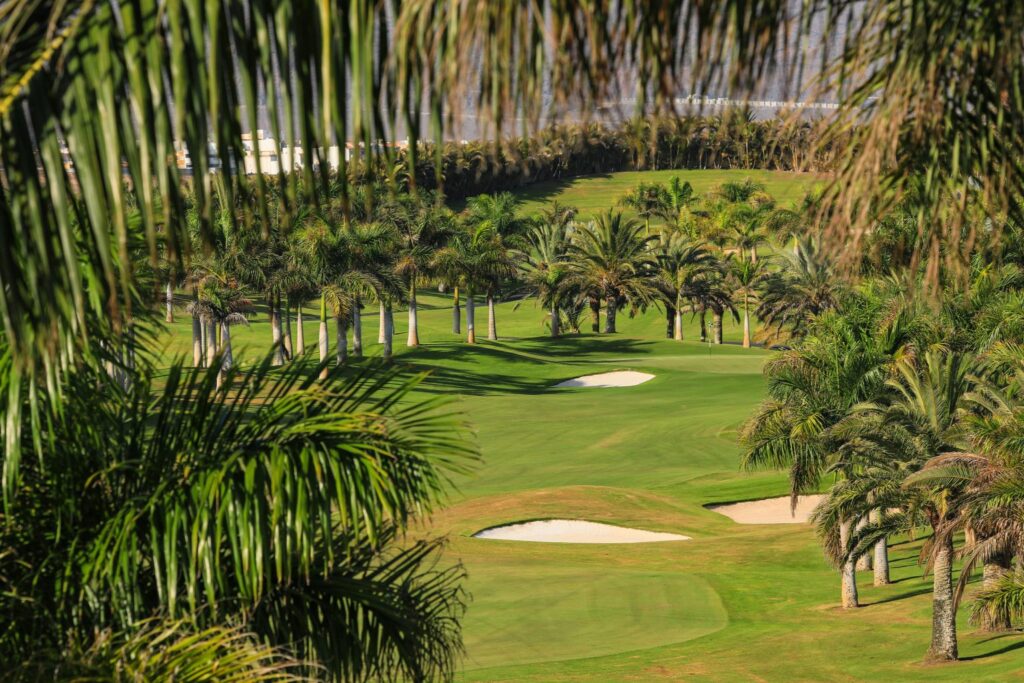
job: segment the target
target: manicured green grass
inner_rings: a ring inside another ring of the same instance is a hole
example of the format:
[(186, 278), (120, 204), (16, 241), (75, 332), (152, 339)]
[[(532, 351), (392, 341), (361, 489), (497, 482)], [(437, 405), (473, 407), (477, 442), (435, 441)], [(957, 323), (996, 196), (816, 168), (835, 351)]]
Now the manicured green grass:
[[(396, 363), (433, 373), (418, 391), (452, 396), (474, 426), (485, 464), (474, 474), (460, 479), (448, 505), (423, 523), (422, 533), (450, 535), (446, 559), (463, 562), (469, 573), (467, 588), (473, 599), (464, 623), (466, 681), (636, 681), (659, 680), (766, 681), (946, 680), (1001, 681), (1019, 677), (1024, 664), (1021, 635), (982, 636), (961, 618), (961, 654), (968, 661), (932, 668), (920, 664), (930, 637), (930, 584), (917, 561), (921, 540), (893, 547), (893, 586), (872, 588), (868, 572), (861, 576), (862, 610), (838, 610), (839, 575), (826, 564), (811, 528), (803, 525), (743, 526), (704, 508), (709, 503), (782, 495), (788, 490), (784, 473), (741, 473), (735, 434), (764, 392), (762, 365), (771, 352), (738, 347), (739, 327), (727, 321), (724, 346), (698, 344), (696, 320), (688, 323), (683, 344), (664, 339), (664, 320), (656, 310), (633, 319), (620, 315), (620, 334), (545, 338), (541, 310), (530, 302), (500, 304), (498, 314), (500, 340), (467, 347), (452, 332), (448, 297), (422, 294), (421, 349), (405, 350), (405, 315), (396, 313)], [(689, 535), (691, 541), (632, 545), (532, 544), (472, 538), (474, 532), (496, 524), (551, 517), (584, 519)], [(654, 373), (657, 378), (638, 387), (611, 389), (552, 388), (560, 380), (620, 368)], [(269, 345), (269, 327), (262, 313), (249, 329), (235, 328), (236, 349), (244, 360), (253, 359)], [(166, 349), (172, 353), (190, 353), (188, 320), (174, 324)], [(367, 312), (363, 334), (369, 355), (378, 355), (375, 314)], [(309, 353), (315, 353), (315, 321), (306, 328)], [(478, 308), (478, 330), (486, 333), (486, 309)]]
[(521, 211), (525, 214), (534, 214), (554, 199), (561, 204), (576, 206), (584, 218), (618, 205), (619, 199), (641, 182), (652, 182), (667, 183), (672, 176), (678, 176), (681, 180), (690, 182), (698, 195), (706, 194), (724, 182), (740, 182), (748, 178), (764, 184), (767, 190), (783, 207), (799, 201), (819, 178), (813, 174), (749, 170), (668, 170), (664, 171), (624, 172), (575, 178), (534, 184), (519, 193), (523, 200)]

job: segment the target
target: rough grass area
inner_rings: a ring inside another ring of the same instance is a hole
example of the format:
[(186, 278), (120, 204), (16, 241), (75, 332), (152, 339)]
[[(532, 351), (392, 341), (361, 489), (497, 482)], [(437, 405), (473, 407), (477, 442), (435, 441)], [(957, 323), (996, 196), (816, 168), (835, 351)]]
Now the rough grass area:
[[(419, 391), (452, 396), (475, 426), (486, 464), (474, 475), (460, 479), (448, 506), (423, 524), (423, 532), (451, 535), (448, 558), (466, 564), (473, 601), (465, 621), (466, 681), (648, 681), (652, 680), (769, 681), (1003, 681), (1022, 677), (1024, 639), (1019, 635), (978, 635), (962, 613), (960, 654), (966, 661), (934, 668), (920, 664), (929, 642), (931, 580), (917, 562), (921, 539), (893, 548), (893, 586), (871, 588), (869, 571), (861, 574), (861, 610), (839, 611), (839, 575), (826, 564), (812, 530), (804, 525), (740, 526), (703, 505), (787, 494), (784, 474), (740, 472), (736, 431), (765, 391), (761, 368), (770, 351), (739, 348), (740, 328), (727, 320), (724, 347), (696, 343), (697, 321), (689, 321), (683, 344), (664, 339), (664, 317), (656, 310), (632, 319), (620, 315), (620, 334), (545, 338), (543, 311), (531, 302), (501, 304), (498, 311), (499, 342), (468, 347), (450, 333), (449, 298), (425, 293), (420, 317), (422, 349), (405, 350), (405, 315), (396, 313), (396, 362), (433, 373)], [(692, 536), (686, 543), (595, 545), (500, 543), (470, 537), (478, 529), (513, 521), (546, 518), (582, 519)], [(593, 211), (642, 178), (636, 174), (618, 174), (608, 179), (588, 179), (526, 193), (532, 202), (558, 198)], [(649, 372), (657, 378), (640, 386), (611, 391), (549, 390), (554, 383), (574, 377), (621, 369)], [(243, 359), (252, 359), (269, 345), (269, 325), (263, 312), (249, 328), (235, 328), (235, 343)], [(190, 326), (183, 313), (166, 341), (168, 353), (190, 353)], [(803, 180), (773, 173), (769, 190), (781, 198), (798, 199)], [(363, 338), (371, 355), (379, 354), (375, 311), (367, 311)], [(723, 173), (679, 172), (701, 190), (722, 180)], [(309, 353), (315, 353), (315, 321), (305, 328)], [(486, 309), (478, 308), (478, 329), (486, 332)], [(672, 173), (651, 173), (641, 177), (665, 179)]]

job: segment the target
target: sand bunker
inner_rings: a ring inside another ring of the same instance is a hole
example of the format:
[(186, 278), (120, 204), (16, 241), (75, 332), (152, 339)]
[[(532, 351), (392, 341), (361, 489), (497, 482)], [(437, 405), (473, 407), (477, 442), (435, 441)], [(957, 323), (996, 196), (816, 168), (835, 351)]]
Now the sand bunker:
[(633, 371), (615, 371), (600, 374), (584, 376), (559, 383), (556, 387), (577, 387), (600, 388), (625, 387), (639, 385), (656, 377), (651, 374)]
[(807, 523), (811, 513), (818, 504), (825, 497), (822, 495), (809, 495), (799, 497), (795, 513), (791, 511), (789, 496), (736, 503), (724, 505), (708, 506), (712, 510), (722, 514), (741, 524), (784, 524)]
[(478, 538), (534, 542), (594, 544), (608, 544), (637, 543), (691, 540), (687, 536), (622, 527), (600, 523), (578, 520), (552, 519), (513, 524), (489, 528), (473, 535)]

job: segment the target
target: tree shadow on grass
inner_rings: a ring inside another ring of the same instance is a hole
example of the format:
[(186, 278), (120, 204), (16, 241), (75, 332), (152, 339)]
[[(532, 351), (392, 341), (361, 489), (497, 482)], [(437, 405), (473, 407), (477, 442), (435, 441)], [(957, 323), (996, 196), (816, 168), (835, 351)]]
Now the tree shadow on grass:
[(879, 605), (887, 603), (900, 601), (922, 595), (931, 593), (932, 589), (931, 585), (927, 584), (919, 587), (883, 597), (879, 599), (868, 602), (861, 602), (861, 607), (869, 607), (873, 605)]
[(961, 657), (961, 661), (967, 661), (982, 660), (991, 657), (1005, 654), (1019, 649), (1024, 648), (1024, 639), (1020, 630), (997, 634), (978, 642), (974, 645), (991, 643), (997, 641), (1008, 639), (1014, 639), (1001, 647), (984, 653), (965, 657)]
[[(524, 366), (572, 365), (592, 365), (601, 359), (584, 357), (599, 352), (612, 354), (649, 353), (651, 343), (636, 339), (622, 338), (600, 341), (586, 338), (556, 339), (542, 337), (520, 340), (514, 347), (498, 342), (484, 342), (471, 347), (454, 344), (425, 345), (408, 354), (403, 354), (399, 361), (413, 372), (429, 372), (430, 376), (421, 386), (421, 390), (434, 393), (460, 393), (474, 395), (513, 394), (539, 394), (551, 390), (555, 384), (567, 377), (525, 377), (514, 369)], [(494, 372), (492, 368), (502, 363), (514, 371), (508, 373)], [(460, 361), (458, 367), (444, 365), (454, 357)]]

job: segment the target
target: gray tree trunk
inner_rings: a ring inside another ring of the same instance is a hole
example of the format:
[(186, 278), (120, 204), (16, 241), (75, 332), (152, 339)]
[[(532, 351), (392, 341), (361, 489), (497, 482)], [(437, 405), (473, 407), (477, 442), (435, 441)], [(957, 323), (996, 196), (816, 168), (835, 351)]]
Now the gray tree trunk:
[(165, 300), (166, 312), (165, 321), (168, 323), (174, 323), (174, 310), (173, 306), (174, 300), (174, 295), (173, 282), (169, 279), (166, 285)]
[(352, 344), (353, 355), (358, 358), (362, 356), (363, 347), (362, 344), (362, 336), (361, 313), (359, 300), (357, 299), (355, 302), (352, 313), (353, 325), (353, 346)]
[[(882, 538), (875, 543), (874, 550), (874, 586), (888, 585), (890, 583), (887, 538)], [(871, 512), (871, 519), (876, 522), (880, 521), (882, 512), (876, 509)]]
[(347, 321), (345, 315), (338, 315), (335, 317), (336, 327), (336, 360), (339, 365), (347, 361), (348, 352), (347, 331)]
[(559, 310), (557, 304), (552, 304), (550, 307), (550, 331), (551, 337), (556, 337), (560, 336), (560, 323)]
[(486, 299), (488, 311), (488, 340), (498, 340), (496, 325), (495, 306), (493, 294), (488, 293)]
[(416, 286), (414, 282), (410, 285), (409, 295), (408, 320), (409, 327), (407, 338), (407, 347), (419, 347), (417, 311)]
[(296, 344), (295, 353), (298, 355), (303, 355), (305, 350), (305, 345), (304, 324), (302, 307), (301, 303), (297, 306), (296, 321)]
[(328, 375), (327, 359), (329, 352), (329, 348), (328, 325), (325, 314), (322, 314), (319, 322), (318, 331), (318, 355), (322, 368), (319, 376), (321, 380), (326, 379)]
[(271, 304), (271, 323), (272, 339), (274, 348), (272, 365), (277, 366), (283, 365), (284, 361), (284, 351), (282, 347), (282, 340), (281, 317), (280, 310), (276, 302)]
[(705, 308), (702, 308), (700, 314), (699, 320), (700, 334), (700, 342), (707, 342), (706, 310)]
[(453, 334), (460, 335), (461, 333), (461, 313), (459, 295), (459, 288), (455, 287), (453, 291), (452, 325), (452, 330)]
[(616, 333), (617, 302), (615, 296), (608, 296), (606, 300), (606, 312), (604, 333)]
[(201, 322), (198, 316), (193, 313), (192, 320), (193, 361), (193, 367), (201, 367), (203, 364), (203, 331)]
[[(859, 571), (868, 571), (873, 569), (872, 554), (866, 553), (858, 558), (856, 569)], [(859, 532), (861, 530), (866, 526), (868, 522), (867, 518), (861, 518), (856, 525)]]
[[(1011, 564), (1011, 556), (1006, 553), (1002, 553), (991, 558), (989, 562), (985, 563), (983, 569), (983, 580), (982, 589), (987, 590), (993, 588), (1004, 577), (1012, 571)], [(995, 617), (987, 613), (983, 613), (980, 630), (986, 632), (998, 632), (1010, 630), (1012, 625), (1006, 614)]]
[(286, 302), (284, 310), (284, 342), (285, 356), (288, 361), (294, 358), (294, 349), (292, 341), (292, 336), (291, 313), (290, 303)]
[(724, 311), (713, 310), (712, 331), (712, 340), (714, 344), (719, 345), (723, 344), (723, 315)]
[(750, 348), (751, 342), (750, 323), (748, 307), (748, 303), (745, 295), (744, 300), (743, 323), (743, 340), (742, 344), (744, 348)]
[[(855, 561), (851, 560), (846, 560), (841, 569), (842, 573), (841, 590), (841, 601), (843, 609), (850, 609), (859, 607), (859, 600), (856, 579)], [(840, 541), (843, 548), (846, 549), (849, 538), (852, 525), (852, 521), (843, 521), (840, 526)]]
[(677, 302), (674, 312), (673, 319), (673, 338), (677, 341), (684, 341), (683, 322), (680, 302)]
[(216, 322), (211, 318), (207, 317), (205, 321), (206, 331), (206, 367), (212, 367), (217, 353), (217, 337)]
[(945, 541), (934, 548), (933, 574), (933, 616), (931, 645), (926, 656), (926, 661), (931, 662), (953, 661), (958, 659), (958, 650), (952, 574), (953, 557), (954, 551), (951, 537), (947, 537)]
[(600, 299), (593, 296), (589, 298), (589, 302), (591, 311), (592, 325), (591, 325), (593, 333), (600, 333)]
[(383, 301), (379, 302), (378, 343), (383, 344), (385, 341), (385, 305)]
[(383, 317), (385, 325), (384, 330), (385, 334), (383, 344), (383, 359), (390, 360), (393, 354), (393, 312), (390, 302), (385, 308)]
[(220, 369), (218, 374), (217, 385), (219, 389), (226, 379), (227, 373), (233, 364), (233, 355), (231, 343), (230, 326), (225, 322), (221, 322), (220, 329), (220, 338), (222, 351)]
[(475, 344), (475, 305), (473, 293), (468, 293), (466, 299), (466, 315), (467, 337), (467, 343), (471, 344)]

